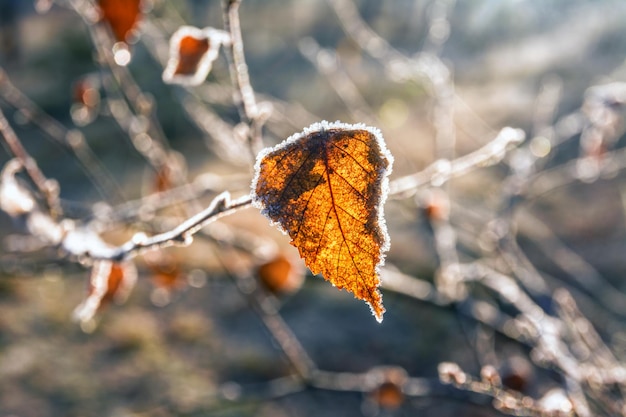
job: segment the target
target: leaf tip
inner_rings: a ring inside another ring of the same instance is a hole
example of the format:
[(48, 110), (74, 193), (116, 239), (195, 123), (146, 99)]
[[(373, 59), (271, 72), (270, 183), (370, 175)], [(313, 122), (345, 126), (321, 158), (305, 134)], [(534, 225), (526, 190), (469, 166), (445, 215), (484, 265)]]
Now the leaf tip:
[(382, 307), (382, 303), (380, 306), (375, 307), (370, 304), (373, 314), (375, 318), (378, 323), (382, 323), (384, 317), (383, 316), (386, 310)]
[(384, 314), (387, 311), (383, 305), (382, 298), (380, 291), (377, 286), (373, 291), (369, 293), (369, 296), (361, 297), (357, 296), (357, 298), (363, 298), (369, 306), (372, 314), (375, 318), (378, 323), (382, 323)]

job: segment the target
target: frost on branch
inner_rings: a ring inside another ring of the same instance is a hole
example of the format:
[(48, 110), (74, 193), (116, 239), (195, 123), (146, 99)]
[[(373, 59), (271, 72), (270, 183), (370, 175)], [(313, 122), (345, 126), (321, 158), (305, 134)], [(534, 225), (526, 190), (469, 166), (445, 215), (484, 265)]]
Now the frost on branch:
[(137, 279), (137, 271), (134, 263), (130, 262), (116, 263), (109, 261), (96, 261), (93, 265), (89, 282), (88, 293), (87, 297), (74, 311), (73, 315), (74, 319), (82, 323), (92, 320), (97, 311), (107, 303), (111, 301), (119, 303), (124, 302), (134, 286)]
[(0, 208), (12, 217), (15, 217), (29, 213), (35, 209), (36, 203), (31, 194), (18, 181), (15, 176), (22, 168), (22, 164), (16, 159), (8, 162), (5, 166), (0, 175)]

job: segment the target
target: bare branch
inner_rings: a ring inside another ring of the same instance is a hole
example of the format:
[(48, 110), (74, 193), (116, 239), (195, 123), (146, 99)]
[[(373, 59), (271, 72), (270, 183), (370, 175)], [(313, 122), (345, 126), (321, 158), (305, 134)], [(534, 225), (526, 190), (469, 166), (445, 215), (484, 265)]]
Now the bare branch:
[(244, 50), (239, 17), (239, 8), (241, 4), (241, 0), (222, 0), (223, 14), (224, 30), (230, 34), (231, 41), (229, 46), (225, 45), (224, 49), (229, 65), (229, 70), (231, 75), (231, 79), (236, 88), (234, 96), (234, 101), (239, 111), (240, 116), (242, 120), (250, 129), (249, 137), (251, 154), (252, 152), (253, 159), (263, 146), (262, 132), (261, 131), (265, 115), (261, 114), (259, 107), (256, 102), (254, 90), (250, 82), (248, 68), (245, 59)]
[(49, 209), (53, 216), (59, 216), (62, 212), (58, 196), (59, 192), (58, 184), (55, 180), (51, 180), (47, 178), (40, 169), (36, 162), (26, 150), (10, 125), (3, 112), (0, 109), (0, 135), (2, 135), (3, 141), (10, 153), (19, 161), (33, 183), (42, 194), (46, 200)]
[(119, 185), (106, 169), (90, 147), (82, 133), (77, 129), (68, 129), (57, 120), (47, 114), (17, 88), (13, 84), (6, 73), (0, 67), (0, 98), (21, 112), (28, 120), (39, 128), (55, 141), (73, 152), (85, 172), (104, 196), (112, 195), (120, 202), (123, 198)]
[(406, 198), (414, 195), (418, 188), (430, 185), (439, 186), (452, 179), (466, 174), (478, 168), (496, 164), (504, 158), (508, 149), (519, 145), (525, 138), (524, 131), (507, 127), (501, 130), (497, 137), (479, 149), (471, 153), (452, 161), (444, 159), (439, 160), (418, 173), (396, 179), (390, 183), (390, 195), (394, 198)]
[(251, 199), (248, 195), (231, 202), (229, 192), (224, 192), (216, 197), (206, 209), (186, 220), (174, 229), (170, 231), (153, 236), (149, 238), (143, 234), (137, 234), (130, 240), (124, 244), (116, 248), (100, 252), (96, 251), (90, 251), (86, 255), (93, 259), (98, 259), (119, 261), (131, 258), (150, 250), (167, 247), (175, 245), (180, 246), (187, 246), (192, 243), (194, 234), (210, 223), (225, 215), (231, 214), (237, 210), (249, 207), (252, 205)]

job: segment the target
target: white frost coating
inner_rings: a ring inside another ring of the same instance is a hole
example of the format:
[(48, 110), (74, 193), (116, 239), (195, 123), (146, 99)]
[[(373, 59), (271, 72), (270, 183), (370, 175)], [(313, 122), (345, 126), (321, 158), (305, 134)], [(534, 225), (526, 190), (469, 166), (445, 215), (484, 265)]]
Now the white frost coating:
[[(206, 79), (219, 52), (220, 45), (230, 43), (230, 37), (226, 32), (209, 27), (201, 29), (193, 26), (181, 26), (172, 36), (170, 40), (170, 57), (162, 76), (163, 81), (169, 84), (177, 84), (191, 86), (199, 85)], [(195, 73), (189, 75), (179, 74), (175, 74), (180, 61), (180, 55), (179, 51), (181, 41), (186, 37), (191, 37), (198, 40), (208, 39), (209, 43), (209, 47), (198, 63), (198, 65)]]
[[(257, 156), (254, 168), (254, 177), (251, 184), (251, 197), (253, 206), (261, 210), (261, 213), (267, 216), (267, 212), (261, 197), (256, 194), (257, 185), (260, 179), (261, 163), (269, 154), (279, 151), (311, 134), (331, 129), (348, 130), (365, 130), (373, 135), (380, 150), (380, 157), (388, 160), (388, 165), (386, 168), (382, 167), (378, 173), (381, 179), (381, 192), (378, 207), (376, 207), (378, 218), (378, 223), (382, 237), (382, 244), (380, 250), (380, 259), (375, 269), (377, 276), (381, 277), (380, 270), (385, 261), (385, 256), (390, 247), (390, 240), (384, 215), (384, 205), (387, 199), (389, 192), (389, 182), (388, 177), (392, 171), (392, 167), (394, 160), (392, 155), (387, 148), (381, 132), (378, 128), (369, 126), (362, 123), (352, 124), (344, 123), (339, 121), (331, 122), (325, 120), (313, 124), (306, 128), (301, 132), (292, 135), (282, 142), (273, 147), (268, 147), (260, 151)], [(286, 235), (287, 231), (277, 222), (270, 219), (270, 223), (277, 228)], [(376, 317), (373, 307), (370, 304), (370, 308), (377, 321), (381, 322), (382, 318)]]
[(50, 216), (40, 211), (33, 211), (27, 219), (26, 223), (28, 229), (32, 235), (49, 245), (58, 245), (63, 239), (65, 232), (62, 226), (54, 221)]
[(29, 192), (22, 186), (18, 182), (15, 177), (18, 171), (22, 170), (22, 165), (16, 158), (6, 163), (5, 167), (0, 174), (0, 210), (4, 211), (11, 216), (14, 217), (32, 212), (36, 206), (36, 202)]
[(69, 224), (67, 232), (61, 243), (63, 249), (72, 254), (78, 256), (88, 255), (97, 258), (110, 258), (114, 256), (115, 252), (114, 248), (102, 240), (95, 230), (85, 227), (74, 228)]
[(93, 266), (90, 279), (91, 292), (87, 298), (78, 306), (77, 306), (72, 315), (74, 320), (81, 322), (86, 322), (92, 319), (100, 305), (102, 300), (106, 293), (108, 288), (108, 280), (112, 267), (112, 263), (109, 261), (96, 261)]

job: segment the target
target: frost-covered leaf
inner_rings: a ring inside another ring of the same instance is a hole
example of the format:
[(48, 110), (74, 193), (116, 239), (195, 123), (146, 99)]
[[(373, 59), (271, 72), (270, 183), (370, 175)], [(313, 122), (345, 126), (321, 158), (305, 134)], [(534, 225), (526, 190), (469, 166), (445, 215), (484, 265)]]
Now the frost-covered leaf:
[(313, 125), (273, 148), (266, 149), (259, 154), (255, 168), (256, 176), (252, 186), (253, 200), (263, 213), (288, 233), (308, 267), (316, 274), (320, 273), (335, 286), (346, 289), (369, 304), (378, 321), (382, 320), (384, 309), (378, 287), (380, 283), (378, 271), (389, 245), (383, 213), (383, 204), (387, 195), (388, 176), (391, 170), (392, 160), (379, 130), (360, 124), (355, 125), (321, 122)]
[(167, 65), (163, 73), (163, 80), (167, 83), (173, 83), (187, 85), (199, 85), (205, 80), (211, 69), (213, 61), (217, 58), (219, 51), (220, 45), (229, 41), (229, 37), (227, 33), (209, 27), (202, 29), (190, 26), (182, 26), (173, 34), (170, 40), (170, 57)]

